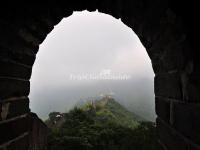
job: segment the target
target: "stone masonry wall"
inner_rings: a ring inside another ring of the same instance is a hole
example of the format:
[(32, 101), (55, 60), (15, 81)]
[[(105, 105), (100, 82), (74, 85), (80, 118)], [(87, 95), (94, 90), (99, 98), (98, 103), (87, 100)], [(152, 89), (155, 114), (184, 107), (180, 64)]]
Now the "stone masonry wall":
[[(25, 5), (15, 6), (17, 5), (0, 6), (0, 97), (0, 150), (16, 150), (38, 149), (45, 149), (45, 145), (41, 144), (46, 140), (40, 136), (46, 133), (42, 125), (31, 121), (29, 105), (30, 78), (33, 66), (39, 46), (50, 32), (53, 30), (54, 26), (60, 22), (62, 18), (70, 16), (75, 11), (87, 10), (92, 11), (99, 10), (97, 11), (109, 14), (118, 19), (119, 18), (136, 33), (145, 47), (151, 59), (153, 68), (155, 73), (155, 98), (157, 118), (156, 122), (157, 126), (157, 150), (200, 150), (200, 93), (200, 77), (198, 45), (198, 41), (195, 37), (198, 31), (198, 22), (194, 19), (199, 18), (195, 2), (184, 2), (176, 0), (106, 0), (68, 0), (67, 4), (56, 1), (56, 3)], [(39, 141), (35, 140), (37, 136), (42, 138)]]

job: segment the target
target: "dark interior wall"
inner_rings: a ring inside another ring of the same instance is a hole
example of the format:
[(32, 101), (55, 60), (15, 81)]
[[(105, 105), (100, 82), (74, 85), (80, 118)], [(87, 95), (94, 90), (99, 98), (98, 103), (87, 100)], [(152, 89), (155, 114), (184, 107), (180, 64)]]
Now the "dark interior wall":
[[(18, 7), (16, 6), (0, 6), (0, 79), (0, 149), (14, 149), (21, 150), (28, 149), (36, 140), (30, 139), (37, 135), (33, 129), (35, 126), (35, 119), (33, 128), (33, 119), (29, 109), (29, 97), (30, 83), (29, 81), (32, 69), (39, 46), (50, 32), (53, 30), (54, 26), (60, 22), (62, 18), (70, 16), (73, 11), (78, 11), (85, 10), (94, 11), (97, 9), (101, 12), (112, 15), (116, 18), (120, 18), (128, 26), (134, 30), (147, 50), (152, 62), (152, 66), (155, 73), (155, 98), (157, 118), (157, 150), (192, 150), (200, 149), (200, 106), (199, 93), (200, 87), (199, 64), (199, 58), (197, 46), (198, 42), (195, 38), (197, 24), (193, 18), (198, 18), (194, 3), (181, 3), (177, 1), (157, 0), (84, 0), (71, 0), (66, 4), (57, 2), (44, 5), (26, 5)], [(42, 124), (37, 126), (43, 128)], [(188, 11), (190, 7), (192, 10)]]

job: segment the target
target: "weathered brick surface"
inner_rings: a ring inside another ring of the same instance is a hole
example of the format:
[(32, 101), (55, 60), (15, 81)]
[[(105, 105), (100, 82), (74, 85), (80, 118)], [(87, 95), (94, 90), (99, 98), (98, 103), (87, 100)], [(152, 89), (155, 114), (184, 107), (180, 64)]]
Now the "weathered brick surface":
[(40, 44), (40, 40), (29, 31), (28, 28), (22, 28), (24, 29), (20, 29), (20, 32), (19, 30), (18, 34), (23, 40), (32, 45), (37, 46)]
[(30, 83), (29, 81), (15, 80), (17, 79), (1, 78), (0, 76), (0, 100), (7, 98), (12, 97), (27, 96), (29, 94), (30, 88)]
[(30, 119), (26, 117), (27, 118), (23, 118), (7, 122), (4, 123), (0, 123), (0, 130), (1, 136), (0, 141), (0, 145), (5, 143), (15, 138), (16, 138), (22, 134), (28, 131), (29, 131), (30, 121)]
[(182, 97), (182, 91), (181, 86), (180, 75), (176, 73), (171, 73), (173, 74), (159, 74), (155, 76), (154, 85), (155, 83), (154, 87), (155, 85), (155, 89), (154, 91), (156, 96), (164, 97), (169, 98), (180, 99), (181, 101)]
[(38, 118), (36, 114), (32, 113), (30, 115), (31, 120), (31, 124), (30, 139), (30, 145), (29, 149), (32, 150), (36, 150), (34, 149), (41, 150), (46, 150), (47, 148), (47, 139), (48, 129), (46, 125), (42, 120)]
[[(24, 98), (22, 99), (17, 99), (13, 101), (5, 102), (0, 102), (0, 122), (2, 119), (2, 107), (6, 107), (7, 106), (8, 108), (7, 113), (5, 112), (6, 114), (7, 115), (3, 117), (7, 117), (3, 120), (8, 119), (19, 116), (19, 115), (23, 115), (24, 114), (29, 113), (30, 109), (29, 108), (29, 100), (28, 98)], [(3, 111), (7, 111), (5, 110)]]
[(194, 104), (196, 103), (191, 104), (185, 103), (180, 103), (174, 102), (173, 107), (173, 114), (174, 122), (173, 127), (175, 127), (175, 129), (196, 143), (200, 145), (200, 118), (199, 120), (200, 114), (200, 104)]
[(14, 77), (18, 78), (25, 79), (29, 80), (31, 75), (32, 69), (31, 67), (27, 67), (16, 63), (15, 62), (3, 61), (0, 60), (0, 68), (4, 68), (5, 69), (0, 69), (0, 76), (7, 77)]
[(164, 100), (166, 99), (156, 97), (155, 101), (156, 103), (155, 107), (156, 109), (156, 114), (161, 118), (168, 123), (170, 122), (170, 101), (168, 100)]
[(190, 145), (189, 148), (189, 150), (199, 150), (200, 148), (197, 147), (193, 145)]
[(0, 25), (0, 35), (1, 33), (0, 40), (0, 46), (5, 47), (5, 48), (15, 50), (22, 53), (33, 54), (34, 54), (35, 48), (30, 45), (23, 40), (19, 35), (16, 34), (14, 30), (10, 29), (9, 28), (8, 26), (1, 24)]
[(165, 146), (160, 143), (157, 141), (156, 144), (156, 150), (166, 150)]
[(12, 61), (18, 63), (19, 63), (30, 66), (30, 67), (32, 66), (34, 62), (36, 57), (34, 56), (36, 55), (32, 54), (21, 53), (17, 51), (15, 51), (12, 49), (8, 49), (4, 47), (1, 47), (0, 45), (0, 59), (3, 61)]
[(188, 145), (183, 139), (183, 138), (178, 135), (172, 130), (169, 127), (162, 123), (163, 122), (159, 119), (157, 119), (157, 129), (158, 139), (162, 141), (169, 150), (188, 150)]
[[(43, 42), (46, 37), (48, 32), (52, 31), (51, 30), (49, 31), (49, 27), (46, 27), (39, 19), (34, 16), (30, 19), (30, 20), (26, 22), (26, 28), (28, 29), (26, 29), (29, 33), (30, 34), (36, 38), (37, 38), (37, 39), (40, 45)], [(53, 27), (54, 26), (50, 27), (53, 28)]]
[(12, 141), (12, 145), (11, 143), (8, 147), (7, 145), (7, 150), (28, 150), (29, 148), (29, 135), (27, 135), (13, 142)]
[(200, 103), (200, 91), (199, 93), (200, 89), (199, 91), (200, 87), (200, 74), (198, 73), (199, 74), (194, 74), (188, 75), (188, 82), (186, 86), (186, 88), (187, 92), (186, 92), (188, 95), (188, 101), (191, 102)]

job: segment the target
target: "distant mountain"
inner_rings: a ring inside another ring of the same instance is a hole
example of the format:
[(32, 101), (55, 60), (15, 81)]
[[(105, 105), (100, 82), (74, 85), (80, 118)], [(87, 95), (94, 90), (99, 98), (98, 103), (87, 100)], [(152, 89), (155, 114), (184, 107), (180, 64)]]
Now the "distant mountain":
[(85, 111), (96, 114), (95, 115), (95, 120), (98, 122), (112, 122), (123, 126), (130, 127), (136, 127), (139, 123), (139, 121), (143, 120), (142, 118), (135, 114), (129, 111), (123, 106), (116, 101), (112, 97), (106, 96), (99, 100), (91, 101), (90, 101), (86, 103), (79, 107)]
[(130, 112), (124, 107), (109, 96), (105, 96), (104, 98), (97, 100), (91, 100), (86, 102), (81, 105), (77, 106), (68, 112), (66, 113), (53, 112), (49, 114), (49, 119), (45, 122), (49, 128), (48, 143), (48, 150), (65, 150), (63, 149), (74, 150), (128, 150), (132, 149), (137, 150), (154, 150), (155, 134), (155, 127), (154, 123), (150, 122), (142, 122), (140, 117)]
[[(123, 106), (119, 103), (113, 98), (109, 96), (106, 96), (98, 100), (89, 100), (76, 106), (78, 108), (82, 110), (89, 115), (98, 123), (106, 123), (108, 122), (120, 125), (125, 127), (134, 128), (138, 126), (140, 121), (144, 121), (144, 119), (137, 115), (129, 111)], [(64, 123), (65, 119), (66, 113), (53, 112), (49, 114), (49, 118), (46, 122), (46, 123), (50, 128), (59, 127)]]

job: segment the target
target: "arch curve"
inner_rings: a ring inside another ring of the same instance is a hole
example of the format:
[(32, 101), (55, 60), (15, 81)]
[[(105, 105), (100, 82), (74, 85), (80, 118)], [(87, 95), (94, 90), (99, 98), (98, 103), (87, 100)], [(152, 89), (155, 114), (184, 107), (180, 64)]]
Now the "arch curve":
[[(119, 0), (87, 0), (83, 1), (79, 0), (74, 1), (70, 0), (67, 5), (63, 3), (52, 3), (44, 5), (32, 5), (31, 7), (27, 5), (19, 7), (12, 6), (1, 9), (0, 30), (0, 88), (0, 148), (9, 148), (14, 149), (15, 145), (19, 149), (27, 149), (35, 146), (40, 149), (37, 144), (35, 129), (45, 128), (42, 121), (38, 119), (36, 115), (30, 114), (28, 94), (29, 96), (31, 71), (40, 45), (49, 33), (53, 30), (54, 26), (60, 22), (62, 18), (70, 16), (75, 11), (80, 11), (84, 10), (93, 11), (97, 10), (103, 13), (108, 14), (118, 19), (119, 18), (136, 33), (145, 47), (151, 59), (153, 68), (155, 73), (155, 96), (157, 119), (157, 130), (158, 134), (157, 143), (157, 150), (167, 149), (171, 150), (176, 149), (200, 149), (200, 132), (199, 127), (200, 123), (198, 118), (200, 114), (199, 95), (200, 84), (199, 75), (199, 57), (198, 52), (194, 49), (196, 45), (192, 40), (192, 31), (191, 27), (187, 22), (189, 17), (178, 6), (176, 2), (164, 0), (165, 1), (153, 0), (154, 1), (140, 0), (125, 1)], [(42, 129), (40, 133), (46, 133)], [(40, 126), (36, 123), (39, 120)]]

